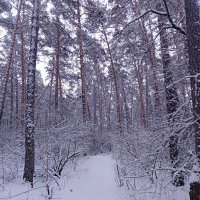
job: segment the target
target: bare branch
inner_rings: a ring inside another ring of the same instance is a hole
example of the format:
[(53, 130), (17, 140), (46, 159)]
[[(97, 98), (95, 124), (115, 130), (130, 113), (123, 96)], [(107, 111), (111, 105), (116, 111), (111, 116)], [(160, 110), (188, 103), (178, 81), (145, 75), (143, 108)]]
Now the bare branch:
[(163, 1), (165, 5), (166, 12), (164, 12), (152, 9), (146, 11), (141, 14), (133, 19), (133, 20), (126, 24), (122, 30), (121, 30), (119, 34), (120, 34), (131, 24), (143, 17), (147, 14), (149, 13), (153, 13), (159, 15), (166, 16), (169, 20), (169, 21), (172, 26), (172, 27), (169, 28), (173, 28), (179, 31), (181, 34), (186, 35), (186, 31), (181, 27), (177, 24), (175, 23), (171, 17), (168, 6), (167, 5), (166, 0), (163, 0)]
[(165, 12), (160, 11), (152, 9), (151, 9), (149, 10), (148, 10), (144, 12), (138, 16), (133, 19), (133, 20), (126, 24), (124, 28), (121, 30), (120, 34), (131, 24), (143, 17), (147, 14), (151, 12), (152, 13), (160, 15), (167, 16), (167, 13)]
[(180, 33), (186, 35), (186, 33), (184, 29), (175, 23), (174, 22), (172, 18), (171, 17), (168, 6), (166, 0), (163, 0), (167, 14), (167, 16), (169, 20), (169, 21), (174, 29), (178, 30)]

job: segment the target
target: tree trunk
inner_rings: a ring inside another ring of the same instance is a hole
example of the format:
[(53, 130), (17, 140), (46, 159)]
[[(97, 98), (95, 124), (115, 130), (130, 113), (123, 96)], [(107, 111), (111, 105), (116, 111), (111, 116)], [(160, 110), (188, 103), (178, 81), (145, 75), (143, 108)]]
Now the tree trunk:
[(25, 48), (24, 35), (22, 31), (20, 35), (21, 37), (21, 79), (22, 83), (21, 88), (22, 92), (21, 99), (21, 122), (22, 126), (24, 125), (25, 117), (26, 100), (26, 60), (25, 62), (26, 58), (26, 53)]
[(144, 125), (145, 127), (146, 121), (145, 110), (145, 106), (143, 92), (143, 80), (140, 68), (141, 65), (136, 61), (135, 64), (136, 77), (138, 84), (138, 92), (140, 104), (140, 117), (142, 125)]
[(52, 98), (52, 90), (54, 78), (55, 64), (54, 65), (55, 61), (54, 57), (53, 55), (53, 59), (52, 64), (53, 62), (52, 66), (51, 77), (50, 81), (50, 85), (49, 100), (49, 104), (48, 108), (49, 116), (51, 112)]
[[(20, 33), (21, 45), (21, 92), (21, 123), (22, 127), (24, 126), (25, 122), (25, 117), (26, 101), (26, 54), (25, 41), (23, 29), (22, 28)], [(22, 18), (21, 23), (22, 27), (24, 25), (25, 15), (25, 3), (23, 0), (22, 11)]]
[(200, 200), (200, 182), (193, 182), (195, 183), (191, 183), (190, 186), (190, 190), (189, 194), (190, 196), (190, 200)]
[(18, 28), (19, 21), (20, 19), (20, 15), (22, 7), (22, 0), (20, 0), (19, 4), (19, 8), (18, 11), (14, 28), (12, 35), (12, 43), (10, 49), (9, 55), (7, 61), (6, 67), (7, 67), (6, 71), (4, 84), (3, 88), (3, 92), (1, 101), (0, 114), (0, 125), (1, 127), (4, 112), (5, 106), (6, 97), (7, 93), (7, 89), (9, 78), (11, 66), (12, 65), (14, 52), (16, 40), (16, 36)]
[(25, 135), (25, 162), (23, 179), (27, 182), (29, 182), (33, 185), (34, 166), (35, 164), (35, 155), (34, 134), (34, 129), (35, 125), (34, 120), (34, 114), (35, 92), (35, 77), (36, 69), (37, 47), (38, 41), (39, 19), (39, 0), (34, 0), (33, 3), (33, 8), (31, 24), (31, 35), (30, 42), (29, 59), (28, 63), (27, 84), (27, 93), (26, 110), (26, 114)]
[(115, 68), (114, 63), (112, 52), (110, 46), (107, 35), (104, 25), (102, 23), (102, 28), (103, 34), (105, 38), (106, 43), (108, 50), (109, 57), (110, 59), (111, 69), (111, 73), (113, 77), (114, 81), (115, 90), (116, 100), (117, 115), (118, 123), (118, 128), (121, 134), (123, 132), (122, 115), (122, 110), (120, 100), (120, 94), (119, 83), (117, 73)]
[(15, 79), (15, 93), (16, 91), (15, 105), (16, 108), (15, 113), (16, 117), (15, 118), (16, 123), (14, 124), (16, 124), (16, 128), (18, 128), (19, 120), (19, 88), (18, 84), (19, 86), (18, 81), (18, 76), (16, 72)]
[[(189, 66), (189, 70), (191, 77), (190, 81), (191, 83), (191, 90), (192, 100), (194, 119), (195, 138), (196, 152), (198, 161), (198, 165), (200, 165), (200, 49), (200, 21), (199, 4), (198, 0), (185, 0), (186, 23), (186, 27), (187, 39), (188, 46)], [(190, 199), (193, 200), (200, 200), (200, 180), (198, 180), (190, 185)]]
[(152, 28), (151, 26), (152, 22), (149, 18), (149, 24), (150, 36), (150, 40), (152, 44), (151, 46), (152, 46), (149, 51), (150, 57), (150, 61), (152, 72), (153, 77), (154, 81), (154, 104), (156, 115), (157, 116), (159, 116), (161, 105), (159, 94), (159, 90), (157, 74), (157, 67), (156, 67), (157, 65), (155, 51), (155, 41), (154, 41)]
[(61, 76), (60, 75), (60, 71), (59, 73), (59, 88), (60, 98), (59, 96), (60, 100), (60, 113), (62, 121), (64, 118), (63, 119), (64, 115), (63, 110), (64, 112), (63, 107), (63, 96), (62, 83)]
[(125, 82), (123, 77), (121, 75), (121, 79), (122, 91), (121, 91), (123, 98), (123, 102), (125, 114), (126, 124), (126, 126), (127, 129), (128, 131), (131, 124), (130, 116), (130, 112), (127, 101), (127, 95), (125, 89), (125, 85), (124, 81)]
[(97, 111), (97, 90), (95, 84), (93, 87), (93, 121), (95, 128), (98, 124)]
[(60, 30), (59, 26), (60, 20), (59, 22), (59, 18), (57, 15), (56, 20), (56, 51), (55, 49), (56, 55), (56, 67), (55, 82), (55, 110), (57, 110), (59, 105), (59, 84), (60, 68)]
[(13, 129), (13, 119), (14, 105), (14, 83), (13, 70), (11, 70), (10, 85), (10, 128)]
[[(164, 24), (165, 20), (162, 15), (158, 15), (158, 26), (160, 33), (160, 39), (161, 53), (163, 68), (164, 79), (165, 93), (166, 99), (167, 113), (169, 116), (169, 125), (173, 125), (175, 117), (172, 115), (177, 111), (179, 104), (179, 100), (177, 91), (173, 81), (173, 74), (171, 70), (171, 64), (169, 50), (169, 46), (166, 34), (166, 29), (164, 29)], [(169, 137), (169, 145), (170, 157), (173, 168), (174, 168), (173, 175), (174, 177), (175, 172), (175, 168), (177, 168), (179, 164), (179, 159), (178, 140), (178, 135), (175, 133)], [(184, 185), (184, 183), (183, 176), (179, 175), (178, 175), (173, 178), (173, 182), (175, 186), (180, 186)]]
[(77, 0), (77, 18), (78, 22), (77, 33), (79, 49), (80, 67), (81, 75), (82, 89), (82, 102), (83, 116), (83, 120), (84, 122), (88, 121), (90, 117), (89, 116), (89, 108), (87, 100), (87, 96), (86, 77), (84, 61), (83, 44), (82, 32), (81, 17), (81, 13), (80, 8), (81, 10), (80, 0)]
[(102, 131), (104, 126), (104, 121), (105, 117), (104, 112), (104, 105), (105, 101), (104, 103), (105, 97), (104, 84), (102, 75), (103, 74), (99, 73), (100, 78), (98, 79), (100, 79), (99, 82), (100, 86), (99, 84), (99, 119), (100, 131)]

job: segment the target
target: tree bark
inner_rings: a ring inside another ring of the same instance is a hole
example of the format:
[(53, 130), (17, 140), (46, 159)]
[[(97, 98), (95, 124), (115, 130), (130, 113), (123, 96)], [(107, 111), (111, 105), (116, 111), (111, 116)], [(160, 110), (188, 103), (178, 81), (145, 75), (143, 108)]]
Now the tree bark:
[(50, 115), (51, 112), (52, 98), (52, 90), (54, 79), (55, 64), (55, 60), (53, 55), (52, 66), (51, 77), (50, 81), (50, 85), (49, 98), (49, 102), (48, 111)]
[(57, 110), (59, 105), (59, 85), (60, 69), (60, 32), (59, 23), (60, 23), (58, 15), (57, 14), (56, 21), (56, 51), (55, 49), (56, 55), (56, 67), (55, 82), (55, 110)]
[(35, 77), (36, 69), (37, 47), (38, 42), (39, 20), (39, 0), (34, 0), (33, 3), (33, 9), (31, 23), (31, 35), (30, 42), (29, 59), (28, 63), (27, 84), (27, 93), (26, 110), (26, 114), (25, 135), (25, 162), (23, 179), (27, 182), (30, 182), (33, 188), (33, 179), (35, 163), (35, 153), (34, 134), (34, 130), (35, 126), (34, 119), (34, 115), (35, 93)]
[(59, 88), (60, 98), (59, 96), (60, 100), (60, 113), (62, 121), (64, 118), (63, 119), (64, 115), (63, 110), (64, 112), (63, 107), (63, 96), (62, 83), (60, 72), (59, 73)]
[(13, 70), (11, 70), (10, 85), (10, 129), (13, 129), (13, 118), (14, 104), (14, 83)]
[(16, 72), (15, 79), (15, 93), (16, 91), (15, 105), (16, 109), (15, 112), (16, 117), (15, 118), (16, 124), (16, 128), (18, 128), (19, 120), (19, 88), (18, 84), (19, 86), (18, 81), (18, 76)]
[[(186, 23), (186, 27), (187, 41), (188, 46), (189, 66), (189, 70), (191, 77), (190, 81), (191, 83), (191, 90), (192, 102), (194, 119), (195, 141), (196, 149), (196, 153), (198, 161), (197, 162), (200, 167), (200, 22), (199, 4), (198, 0), (185, 0)], [(200, 180), (198, 180), (190, 185), (190, 199), (193, 200), (200, 200)]]
[(107, 47), (110, 60), (111, 68), (111, 73), (113, 77), (115, 90), (116, 100), (117, 115), (118, 123), (118, 128), (121, 134), (123, 132), (122, 115), (122, 107), (120, 101), (120, 91), (119, 82), (116, 69), (115, 68), (112, 52), (110, 46), (107, 35), (104, 25), (102, 23), (102, 27), (103, 35), (104, 35)]
[(152, 72), (153, 77), (154, 81), (154, 105), (156, 113), (156, 116), (159, 116), (161, 105), (159, 94), (159, 90), (157, 74), (157, 64), (155, 52), (155, 42), (153, 37), (153, 33), (151, 25), (152, 22), (149, 18), (149, 24), (150, 36), (150, 40), (152, 44), (152, 46), (149, 51), (150, 57), (150, 61)]
[(140, 68), (141, 65), (136, 61), (135, 64), (136, 77), (138, 84), (138, 92), (140, 104), (140, 117), (142, 125), (144, 125), (145, 127), (146, 122), (145, 107), (143, 92), (143, 80)]
[(89, 108), (87, 100), (87, 94), (86, 79), (86, 75), (84, 61), (83, 44), (82, 30), (81, 17), (81, 7), (80, 0), (77, 0), (77, 18), (78, 22), (77, 29), (77, 33), (79, 49), (80, 68), (81, 74), (81, 83), (82, 99), (83, 118), (83, 121), (86, 122), (88, 121), (90, 117)]
[[(20, 33), (21, 45), (21, 82), (22, 80), (21, 89), (22, 93), (21, 98), (21, 125), (24, 126), (25, 118), (26, 101), (26, 56), (25, 41), (23, 29), (22, 29)], [(24, 22), (24, 17), (25, 19), (24, 12), (25, 7), (24, 3), (25, 4), (23, 1), (23, 6), (22, 9), (23, 13), (23, 17), (21, 21), (21, 25), (23, 26)]]
[[(161, 53), (163, 68), (164, 79), (165, 93), (166, 99), (167, 113), (169, 116), (169, 125), (173, 126), (174, 120), (175, 119), (173, 115), (177, 110), (179, 105), (179, 100), (177, 90), (174, 84), (173, 79), (173, 74), (171, 70), (171, 64), (169, 50), (169, 46), (166, 34), (166, 29), (164, 29), (164, 26), (165, 20), (162, 16), (158, 15), (158, 26), (160, 34), (160, 39)], [(169, 145), (170, 157), (172, 165), (174, 169), (172, 173), (174, 176), (175, 172), (175, 171), (179, 164), (179, 159), (178, 140), (178, 135), (175, 133), (169, 137)], [(174, 185), (179, 186), (185, 185), (184, 184), (183, 176), (176, 175), (173, 180)]]
[(10, 49), (9, 55), (7, 61), (6, 67), (7, 67), (6, 71), (4, 84), (3, 88), (3, 92), (1, 101), (0, 114), (0, 126), (1, 126), (3, 118), (4, 111), (5, 107), (5, 104), (7, 92), (7, 88), (9, 79), (10, 71), (13, 60), (14, 51), (16, 42), (16, 36), (18, 28), (19, 21), (20, 19), (20, 15), (22, 7), (22, 0), (20, 0), (19, 5), (18, 11), (14, 28), (12, 35), (12, 43)]

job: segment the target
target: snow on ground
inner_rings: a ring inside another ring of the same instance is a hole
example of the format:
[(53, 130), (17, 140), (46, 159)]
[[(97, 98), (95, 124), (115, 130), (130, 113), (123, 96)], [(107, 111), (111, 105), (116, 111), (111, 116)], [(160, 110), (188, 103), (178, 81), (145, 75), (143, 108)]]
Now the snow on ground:
[(176, 188), (170, 184), (171, 185), (165, 186), (164, 186), (161, 184), (153, 184), (153, 185), (148, 183), (148, 179), (145, 183), (144, 179), (143, 181), (139, 180), (141, 181), (136, 181), (136, 186), (135, 188), (133, 182), (131, 188), (132, 189), (127, 190), (127, 194), (128, 192), (132, 200), (189, 200), (189, 193), (187, 189), (183, 187), (177, 188)]
[(44, 184), (41, 183), (36, 186), (35, 188), (31, 188), (30, 184), (26, 184), (21, 180), (16, 180), (12, 183), (8, 183), (10, 184), (5, 185), (5, 189), (4, 190), (0, 189), (0, 200), (40, 200), (44, 199), (44, 194), (45, 196), (46, 190)]
[[(76, 164), (69, 163), (64, 172), (61, 179), (58, 180), (59, 188), (55, 182), (51, 182), (50, 187), (51, 192), (52, 190), (52, 199), (55, 200), (189, 200), (189, 197), (187, 187), (182, 187), (178, 189), (164, 181), (153, 184), (149, 184), (149, 180), (143, 179), (136, 180), (135, 183), (131, 182), (129, 184), (129, 191), (127, 186), (126, 188), (128, 182), (124, 181), (124, 187), (119, 187), (117, 175), (116, 170), (116, 164), (114, 160), (111, 155), (105, 154), (93, 156), (87, 156), (80, 158)], [(20, 179), (16, 180), (12, 183), (7, 184), (4, 191), (0, 187), (0, 200), (43, 200), (47, 199), (47, 192), (44, 186), (46, 184), (39, 181), (35, 183), (34, 189), (30, 188), (30, 186), (26, 184)]]
[(111, 155), (105, 155), (100, 155), (88, 157), (80, 164), (76, 170), (74, 175), (67, 183), (67, 188), (62, 195), (66, 197), (70, 200), (129, 200), (125, 196), (122, 188), (117, 185), (115, 169), (116, 165)]
[[(125, 195), (124, 190), (117, 185), (115, 169), (115, 162), (111, 155), (106, 155), (102, 154), (100, 155), (85, 157), (77, 163), (76, 170), (72, 171), (69, 177), (69, 171), (66, 171), (59, 183), (61, 190), (59, 190), (55, 185), (53, 192), (53, 199), (60, 200), (129, 200)], [(4, 192), (0, 192), (0, 199), (5, 199), (10, 196), (13, 196), (13, 198), (8, 198), (6, 199), (22, 200), (36, 200), (45, 199), (45, 188), (35, 189), (37, 190), (31, 190), (31, 188), (28, 188), (26, 184), (19, 183), (9, 184)], [(39, 182), (36, 187), (42, 187), (42, 183), (40, 186)], [(23, 192), (29, 190), (29, 192), (23, 193)], [(19, 193), (21, 195), (14, 196)]]
[(171, 173), (166, 171), (161, 171), (163, 172), (157, 173), (157, 179), (152, 179), (152, 176), (132, 176), (125, 178), (124, 182), (127, 186), (127, 190), (126, 193), (130, 195), (132, 200), (189, 200), (189, 185), (187, 180), (186, 178), (186, 182), (185, 186), (180, 187), (176, 187), (172, 184), (172, 180)]

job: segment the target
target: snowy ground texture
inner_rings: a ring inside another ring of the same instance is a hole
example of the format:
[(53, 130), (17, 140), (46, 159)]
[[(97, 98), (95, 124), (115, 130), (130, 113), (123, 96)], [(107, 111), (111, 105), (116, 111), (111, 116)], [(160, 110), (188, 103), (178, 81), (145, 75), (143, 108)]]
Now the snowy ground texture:
[[(124, 187), (119, 187), (117, 175), (116, 170), (116, 164), (114, 160), (111, 155), (101, 154), (102, 155), (91, 156), (87, 156), (83, 158), (78, 161), (77, 165), (70, 169), (66, 169), (62, 177), (59, 181), (59, 186), (55, 183), (49, 187), (52, 192), (52, 199), (59, 200), (156, 200), (154, 199), (163, 200), (189, 200), (188, 192), (184, 190), (168, 191), (162, 191), (159, 196), (158, 193), (154, 193), (155, 189), (154, 187), (146, 193), (140, 189), (136, 188), (127, 190), (127, 188), (124, 184)], [(4, 190), (0, 189), (0, 200), (6, 199), (21, 200), (37, 200), (48, 199), (46, 193), (46, 188), (44, 187), (44, 183), (39, 182), (35, 184), (35, 188), (32, 189), (21, 181), (15, 181), (14, 183), (10, 183), (6, 185)], [(144, 186), (145, 183), (140, 186)]]
[[(119, 187), (117, 183), (116, 177), (115, 166), (115, 161), (113, 160), (111, 155), (105, 155), (101, 154), (101, 155), (85, 157), (78, 162), (75, 170), (66, 170), (64, 175), (59, 181), (60, 190), (57, 185), (51, 186), (50, 189), (53, 188), (52, 199), (61, 200), (127, 200), (129, 199), (125, 196), (124, 189)], [(38, 200), (46, 198), (46, 189), (42, 183), (36, 183), (35, 189), (32, 189), (25, 184), (22, 184), (22, 182), (15, 182), (16, 183), (11, 183), (6, 186), (5, 190), (0, 192), (0, 199), (28, 200)]]

